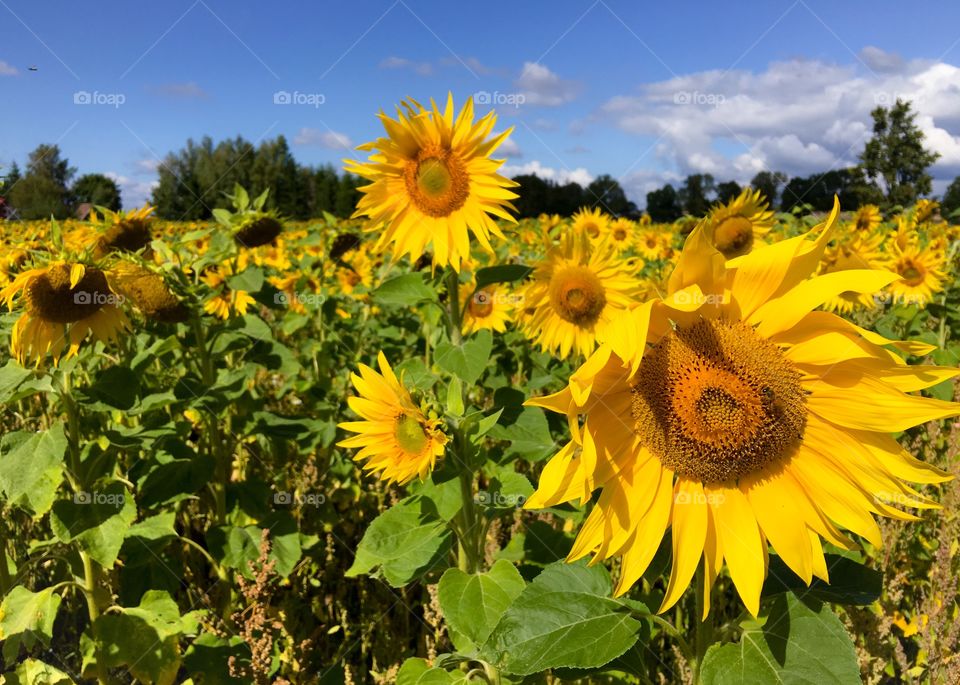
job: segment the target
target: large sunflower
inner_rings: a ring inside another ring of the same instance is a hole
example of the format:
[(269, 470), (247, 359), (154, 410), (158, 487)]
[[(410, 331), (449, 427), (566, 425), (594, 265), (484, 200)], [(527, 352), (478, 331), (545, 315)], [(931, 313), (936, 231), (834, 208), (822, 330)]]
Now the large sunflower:
[(890, 284), (888, 288), (895, 302), (925, 306), (932, 298), (933, 294), (943, 290), (945, 275), (945, 257), (943, 253), (929, 248), (921, 250), (915, 245), (909, 245), (902, 249), (895, 245), (887, 265), (890, 270), (898, 274), (902, 279)]
[(357, 460), (366, 460), (363, 469), (377, 472), (383, 480), (405, 483), (417, 476), (423, 481), (433, 468), (437, 458), (443, 454), (447, 438), (440, 428), (440, 421), (427, 418), (422, 410), (415, 405), (409, 393), (394, 373), (384, 354), (380, 351), (378, 358), (380, 373), (365, 365), (359, 365), (360, 375), (352, 374), (352, 382), (359, 395), (348, 398), (348, 405), (364, 420), (340, 423), (339, 427), (357, 434), (338, 443), (342, 447), (363, 448), (353, 456)]
[(489, 236), (504, 237), (493, 217), (514, 222), (510, 200), (518, 196), (508, 189), (518, 184), (496, 173), (504, 161), (489, 157), (513, 130), (489, 137), (497, 120), (491, 111), (474, 124), (474, 103), (469, 98), (455, 119), (452, 93), (442, 114), (434, 102), (429, 111), (413, 100), (403, 101), (396, 120), (380, 113), (380, 118), (388, 135), (358, 147), (363, 151), (376, 151), (366, 163), (347, 160), (346, 170), (372, 181), (359, 189), (363, 193), (354, 216), (369, 216), (368, 231), (382, 230), (377, 248), (393, 243), (397, 255), (409, 254), (412, 260), (419, 258), (431, 242), (435, 264), (442, 266), (449, 264), (459, 272), (461, 260), (470, 254), (469, 231), (474, 234), (484, 249), (492, 253)]
[(633, 303), (639, 284), (626, 260), (620, 259), (605, 241), (592, 246), (586, 231), (568, 230), (558, 247), (550, 249), (545, 259), (536, 265), (530, 282), (520, 289), (524, 312), (521, 321), (524, 333), (546, 351), (556, 353), (566, 359), (572, 352), (585, 356), (592, 352), (607, 326)]
[(774, 223), (773, 212), (768, 210), (768, 204), (759, 191), (746, 188), (728, 203), (717, 206), (709, 214), (706, 229), (711, 236), (717, 250), (730, 259), (746, 254), (753, 249), (756, 241), (766, 235)]
[(123, 299), (113, 281), (113, 274), (108, 270), (78, 262), (54, 261), (48, 265), (23, 271), (0, 291), (0, 299), (11, 311), (19, 300), (23, 302), (24, 312), (14, 325), (11, 336), (11, 351), (20, 363), (33, 363), (38, 366), (48, 353), (57, 364), (66, 350), (66, 359), (76, 355), (82, 342), (89, 337), (99, 341), (108, 342), (115, 340), (129, 325), (128, 319), (120, 307)]
[(593, 553), (596, 559), (622, 556), (617, 595), (626, 592), (648, 567), (668, 528), (672, 528), (672, 568), (660, 612), (679, 600), (702, 558), (706, 598), (724, 562), (747, 609), (756, 616), (767, 568), (768, 544), (808, 584), (814, 576), (829, 580), (821, 538), (846, 549), (855, 545), (840, 529), (850, 530), (875, 545), (883, 544), (873, 513), (908, 520), (916, 518), (891, 504), (926, 507), (935, 505), (903, 482), (940, 483), (950, 476), (908, 455), (889, 433), (960, 413), (960, 405), (910, 394), (958, 375), (960, 369), (908, 366), (889, 346), (925, 354), (928, 344), (892, 342), (830, 313), (814, 310), (831, 297), (846, 291), (874, 292), (897, 277), (881, 270), (850, 270), (807, 278), (813, 272), (830, 237), (839, 210), (836, 206), (816, 239), (800, 236), (757, 249), (729, 266), (701, 227), (692, 232), (670, 281), (668, 295), (635, 308), (608, 331), (607, 340), (572, 377), (564, 391), (528, 402), (567, 415), (574, 439), (547, 464), (528, 507), (543, 507), (574, 500), (587, 501), (598, 487), (601, 492), (570, 553), (571, 560)]

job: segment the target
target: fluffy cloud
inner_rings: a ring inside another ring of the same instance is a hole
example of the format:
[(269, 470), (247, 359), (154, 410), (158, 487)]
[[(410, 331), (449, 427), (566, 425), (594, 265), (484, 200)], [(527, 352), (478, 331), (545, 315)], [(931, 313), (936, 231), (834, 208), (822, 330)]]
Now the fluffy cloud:
[(8, 63), (0, 59), (0, 76), (14, 76), (19, 73), (17, 69)]
[(860, 56), (861, 64), (836, 65), (814, 60), (796, 60), (772, 63), (763, 71), (703, 71), (640, 86), (639, 93), (609, 98), (591, 118), (591, 123), (607, 120), (623, 131), (656, 139), (656, 154), (662, 165), (680, 174), (711, 173), (720, 179), (732, 178), (744, 182), (761, 169), (781, 170), (791, 174), (808, 174), (855, 164), (871, 131), (870, 111), (879, 105), (890, 106), (898, 97), (912, 102), (928, 146), (943, 155), (932, 171), (942, 179), (960, 173), (960, 81), (960, 69), (947, 63), (916, 60), (906, 62), (897, 55), (866, 47)]
[(544, 179), (551, 180), (561, 184), (565, 184), (573, 181), (584, 187), (595, 179), (585, 168), (581, 167), (574, 169), (558, 169), (544, 166), (539, 160), (533, 160), (522, 165), (504, 165), (500, 172), (503, 176), (512, 177), (520, 175), (532, 174)]
[(347, 135), (330, 130), (322, 131), (313, 128), (303, 127), (294, 138), (293, 142), (298, 145), (315, 145), (330, 149), (338, 150), (349, 149), (353, 147), (353, 143)]
[(523, 154), (522, 150), (513, 138), (507, 138), (497, 149), (494, 154), (495, 157), (522, 158)]
[(127, 209), (139, 207), (143, 206), (149, 199), (153, 190), (158, 184), (158, 180), (140, 180), (122, 175), (111, 171), (104, 174), (107, 177), (113, 180), (120, 189), (123, 207)]
[(526, 62), (519, 77), (513, 84), (524, 97), (524, 104), (554, 107), (568, 103), (575, 99), (581, 90), (581, 84), (575, 81), (562, 79), (548, 68), (538, 63)]

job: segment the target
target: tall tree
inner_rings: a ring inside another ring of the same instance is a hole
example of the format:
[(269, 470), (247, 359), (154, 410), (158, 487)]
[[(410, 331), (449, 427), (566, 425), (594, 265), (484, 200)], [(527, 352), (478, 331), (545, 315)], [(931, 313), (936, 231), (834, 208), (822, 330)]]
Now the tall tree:
[(788, 177), (785, 173), (778, 171), (777, 172), (764, 170), (757, 173), (751, 181), (750, 185), (754, 190), (759, 190), (766, 199), (771, 207), (777, 206), (781, 187), (788, 181)]
[(59, 219), (66, 218), (71, 211), (71, 199), (69, 189), (70, 182), (76, 171), (61, 154), (59, 146), (42, 144), (29, 154), (26, 172), (16, 185), (11, 189), (8, 201), (18, 211), (21, 218), (27, 220), (48, 218), (52, 216)]
[(711, 197), (714, 190), (714, 177), (709, 174), (692, 174), (687, 177), (683, 186), (679, 193), (684, 212), (693, 216), (704, 216), (709, 210), (711, 203)]
[(872, 180), (882, 182), (888, 204), (905, 206), (914, 203), (920, 196), (931, 193), (932, 179), (927, 170), (941, 155), (927, 149), (923, 146), (924, 134), (915, 123), (916, 114), (911, 112), (911, 103), (898, 99), (891, 108), (878, 107), (871, 112), (873, 120), (873, 137), (867, 143), (860, 157), (867, 176)]
[(663, 223), (675, 221), (683, 215), (683, 210), (678, 193), (672, 185), (668, 184), (662, 188), (647, 193), (646, 197), (647, 201), (646, 211), (653, 221)]
[(586, 194), (587, 202), (592, 206), (598, 206), (616, 216), (622, 216), (635, 214), (637, 210), (636, 205), (627, 199), (626, 194), (618, 181), (611, 176), (605, 174), (598, 177), (588, 185)]
[(941, 202), (941, 215), (952, 223), (956, 224), (960, 223), (960, 177), (956, 177), (946, 190)]
[(84, 174), (74, 183), (71, 190), (72, 198), (75, 204), (88, 203), (106, 208), (117, 212), (121, 207), (121, 195), (120, 190), (115, 181), (102, 174)]
[(21, 178), (20, 168), (14, 160), (11, 164), (9, 168), (0, 174), (0, 196), (8, 195), (13, 186), (17, 185), (17, 184)]
[(726, 203), (739, 195), (742, 191), (742, 187), (735, 181), (727, 181), (716, 185), (716, 201), (722, 203)]

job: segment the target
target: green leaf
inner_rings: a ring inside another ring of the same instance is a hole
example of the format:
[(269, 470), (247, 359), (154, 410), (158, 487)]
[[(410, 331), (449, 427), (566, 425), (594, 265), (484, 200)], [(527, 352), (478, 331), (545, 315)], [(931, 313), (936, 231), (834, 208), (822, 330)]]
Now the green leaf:
[(61, 425), (55, 425), (46, 432), (38, 433), (17, 432), (6, 434), (0, 442), (0, 489), (10, 504), (28, 509), (38, 518), (50, 510), (63, 477), (63, 460), (68, 444)]
[(505, 264), (481, 268), (475, 273), (476, 290), (480, 290), (485, 286), (493, 283), (510, 282), (524, 279), (533, 272), (533, 267), (520, 264)]
[(791, 591), (798, 595), (809, 596), (821, 601), (864, 606), (872, 603), (880, 597), (882, 591), (883, 577), (882, 572), (868, 567), (846, 556), (826, 553), (825, 557), (830, 579), (829, 584), (815, 577), (808, 588), (802, 579), (790, 570), (780, 557), (775, 555), (770, 556), (768, 575), (763, 587), (762, 596), (770, 596), (784, 592)]
[(425, 301), (436, 301), (437, 297), (435, 290), (426, 284), (422, 273), (415, 272), (398, 276), (386, 281), (371, 292), (371, 296), (376, 304), (391, 306), (412, 306)]
[(222, 526), (211, 528), (207, 534), (208, 549), (213, 557), (225, 567), (237, 569), (249, 578), (253, 576), (250, 565), (259, 558), (261, 539), (263, 529), (269, 529), (270, 554), (268, 558), (275, 562), (275, 571), (282, 577), (288, 576), (302, 556), (299, 532), (290, 512), (280, 511), (263, 518), (259, 525), (237, 526)]
[(752, 621), (746, 626), (739, 643), (712, 646), (706, 653), (701, 671), (702, 685), (753, 685), (757, 683), (789, 683), (793, 685), (853, 685), (861, 683), (859, 668), (853, 642), (841, 622), (828, 606), (812, 598), (800, 599), (789, 593), (777, 596), (763, 624)]
[(642, 623), (633, 617), (622, 603), (610, 598), (611, 586), (609, 577), (603, 566), (590, 567), (583, 563), (571, 564), (560, 562), (546, 568), (521, 594), (506, 611), (481, 651), (485, 659), (497, 663), (505, 672), (520, 675), (528, 675), (552, 668), (595, 668), (606, 664), (623, 654), (636, 643), (641, 632)]
[(250, 659), (250, 649), (240, 636), (223, 638), (210, 633), (202, 633), (192, 643), (184, 655), (183, 666), (194, 676), (203, 676), (199, 682), (205, 685), (233, 685), (238, 681), (231, 675), (230, 666), (231, 657), (242, 664)]
[(49, 646), (53, 633), (53, 627), (61, 599), (50, 587), (35, 593), (18, 584), (12, 588), (0, 604), (0, 639), (3, 643), (3, 656), (6, 663), (11, 663), (18, 654), (21, 644), (29, 651), (38, 641)]
[(449, 384), (447, 388), (447, 393), (446, 410), (449, 415), (456, 417), (462, 417), (464, 413), (465, 409), (463, 398), (463, 389), (462, 384), (459, 378), (455, 376)]
[(458, 345), (449, 342), (445, 340), (438, 343), (435, 352), (435, 362), (444, 370), (457, 376), (467, 386), (474, 385), (487, 368), (492, 347), (492, 335), (489, 330), (484, 329), (477, 332), (474, 336)]
[(504, 560), (498, 560), (487, 573), (468, 574), (456, 568), (450, 568), (441, 577), (438, 588), (438, 598), (447, 622), (452, 642), (460, 653), (471, 654), (484, 644), (507, 608), (524, 591), (525, 583), (519, 572), (513, 564)]
[(129, 410), (135, 406), (139, 393), (140, 377), (131, 370), (121, 366), (111, 366), (99, 373), (93, 383), (84, 393), (90, 398), (110, 408), (125, 410)]
[(227, 278), (227, 284), (231, 290), (252, 293), (258, 292), (262, 289), (265, 278), (263, 270), (260, 267), (250, 266), (240, 273)]
[(230, 211), (223, 208), (214, 208), (212, 211), (213, 216), (216, 221), (222, 225), (230, 227), (232, 223), (233, 215)]
[(423, 498), (412, 498), (400, 502), (375, 518), (367, 528), (357, 549), (353, 564), (344, 574), (348, 577), (355, 577), (378, 569), (389, 584), (395, 587), (401, 587), (419, 578), (440, 564), (452, 545), (453, 540), (452, 533), (445, 522), (434, 513), (435, 507)]
[(396, 676), (396, 685), (451, 685), (459, 683), (466, 683), (465, 674), (448, 672), (440, 668), (430, 667), (427, 661), (421, 658), (409, 658), (403, 663)]
[(4, 673), (5, 685), (73, 685), (73, 679), (65, 673), (50, 665), (36, 659), (28, 658), (18, 665), (13, 673)]
[(491, 437), (510, 442), (505, 451), (505, 456), (515, 456), (531, 461), (538, 461), (546, 458), (554, 454), (558, 448), (551, 435), (546, 416), (543, 410), (535, 407), (524, 407), (514, 422), (508, 425), (497, 424), (489, 433)]
[(74, 542), (105, 568), (110, 568), (116, 560), (125, 536), (136, 517), (136, 506), (132, 497), (120, 483), (111, 483), (104, 488), (75, 493), (72, 500), (59, 500), (53, 504), (50, 520), (53, 533), (61, 541), (67, 543)]
[(6, 403), (10, 401), (11, 397), (19, 386), (29, 377), (33, 375), (32, 371), (21, 366), (13, 360), (8, 360), (6, 364), (0, 368), (0, 403)]

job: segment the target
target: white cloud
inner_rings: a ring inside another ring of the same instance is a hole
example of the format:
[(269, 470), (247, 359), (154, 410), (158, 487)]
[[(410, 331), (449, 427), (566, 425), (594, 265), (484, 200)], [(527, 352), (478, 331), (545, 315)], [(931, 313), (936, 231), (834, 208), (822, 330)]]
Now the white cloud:
[(640, 86), (639, 93), (612, 97), (591, 116), (589, 122), (608, 121), (627, 133), (659, 139), (655, 149), (660, 164), (683, 176), (690, 173), (712, 173), (719, 180), (734, 179), (745, 183), (762, 168), (799, 175), (854, 165), (872, 130), (870, 112), (878, 105), (890, 106), (898, 97), (913, 102), (917, 123), (926, 136), (926, 145), (942, 154), (932, 173), (942, 179), (960, 172), (960, 68), (941, 62), (921, 60), (907, 61), (872, 47), (860, 53), (872, 74), (861, 64), (837, 65), (814, 60), (796, 60), (772, 63), (763, 71), (703, 71)]
[(16, 76), (19, 72), (15, 67), (4, 61), (0, 59), (0, 76)]
[(292, 141), (298, 145), (316, 145), (330, 149), (349, 149), (353, 147), (351, 139), (345, 134), (337, 132), (331, 130), (323, 131), (316, 129), (304, 127), (297, 134)]
[(543, 166), (539, 160), (533, 160), (522, 165), (504, 165), (500, 172), (503, 176), (512, 177), (520, 175), (532, 174), (544, 179), (551, 180), (561, 184), (573, 182), (586, 186), (595, 179), (585, 168), (581, 167), (574, 169), (559, 169)]
[(153, 190), (158, 185), (159, 181), (155, 179), (147, 181), (134, 179), (111, 171), (103, 174), (114, 181), (120, 189), (121, 193), (123, 207), (127, 209), (140, 207), (149, 200)]
[(562, 79), (548, 68), (538, 63), (526, 62), (520, 75), (514, 84), (523, 95), (525, 99), (524, 104), (552, 107), (563, 105), (575, 99), (581, 90), (581, 84), (575, 81)]
[(161, 160), (156, 159), (152, 157), (137, 160), (134, 165), (138, 173), (156, 173), (158, 169), (162, 164)]
[(523, 157), (523, 152), (519, 146), (513, 138), (507, 138), (495, 151), (494, 156), (504, 156), (510, 158), (519, 158)]
[(432, 65), (428, 62), (417, 62), (404, 58), (396, 56), (390, 56), (383, 60), (379, 66), (384, 69), (410, 69), (422, 76), (428, 76), (433, 74), (434, 70)]

